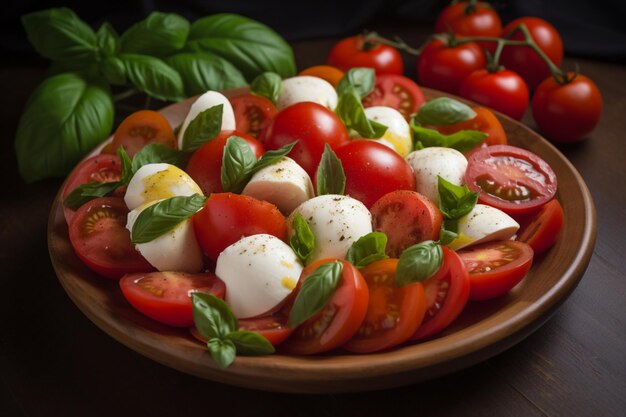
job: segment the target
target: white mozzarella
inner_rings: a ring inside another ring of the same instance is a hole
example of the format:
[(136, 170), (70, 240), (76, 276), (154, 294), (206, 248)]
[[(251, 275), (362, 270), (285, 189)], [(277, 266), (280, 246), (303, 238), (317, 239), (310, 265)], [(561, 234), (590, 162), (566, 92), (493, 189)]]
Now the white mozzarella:
[(306, 171), (290, 158), (284, 156), (279, 162), (264, 168), (255, 173), (242, 192), (242, 194), (251, 196), (257, 199), (267, 201), (277, 206), (284, 215), (288, 215), (300, 204), (314, 196), (313, 186), (310, 178)]
[(456, 185), (462, 185), (467, 165), (467, 160), (463, 154), (455, 149), (439, 147), (429, 147), (417, 151), (411, 152), (405, 159), (410, 164), (413, 169), (416, 180), (416, 191), (424, 195), (436, 204), (439, 202), (438, 187), (438, 176), (440, 176), (449, 182)]
[(200, 113), (212, 107), (222, 104), (223, 108), (222, 121), (221, 130), (234, 130), (236, 127), (234, 112), (230, 101), (221, 93), (214, 91), (208, 91), (196, 99), (196, 100), (192, 105), (180, 128), (178, 135), (178, 148), (182, 150), (182, 146), (184, 134), (190, 122)]
[(130, 211), (146, 203), (157, 200), (164, 199), (176, 196), (189, 196), (196, 193), (202, 195), (202, 191), (192, 178), (179, 168), (173, 165), (164, 163), (146, 164), (140, 168), (131, 179), (128, 185), (124, 199)]
[(282, 85), (282, 89), (277, 101), (277, 109), (280, 110), (291, 105), (301, 102), (315, 102), (331, 110), (336, 108), (338, 102), (338, 98), (335, 88), (328, 82), (320, 78), (312, 76), (297, 76), (283, 80)]
[[(202, 253), (195, 235), (191, 219), (187, 219), (180, 223), (175, 228), (153, 240), (148, 242), (136, 244), (135, 247), (148, 262), (160, 271), (169, 271), (198, 272), (202, 270), (203, 266), (203, 260)], [(133, 210), (128, 213), (126, 228), (131, 232), (137, 218), (144, 209), (157, 202), (156, 200), (142, 205)]]
[(376, 140), (385, 141), (391, 144), (394, 150), (404, 157), (408, 155), (412, 148), (412, 137), (411, 130), (409, 125), (400, 112), (393, 108), (385, 106), (374, 106), (365, 109), (365, 113), (368, 119), (369, 119), (387, 126), (387, 130), (381, 139)]
[(447, 246), (455, 250), (475, 244), (498, 240), (507, 240), (514, 236), (520, 226), (514, 219), (499, 209), (487, 205), (478, 204), (466, 215), (459, 219), (458, 224), (458, 237)]
[(224, 281), (226, 288), (226, 301), (237, 318), (247, 318), (257, 316), (270, 311), (279, 305), (292, 291), (296, 286), (303, 267), (291, 247), (279, 239), (271, 235), (262, 234), (245, 237), (228, 247), (218, 256), (215, 272), (218, 277)]
[(311, 260), (326, 258), (344, 259), (352, 243), (364, 235), (372, 231), (371, 215), (367, 208), (359, 201), (348, 196), (338, 195), (322, 195), (306, 201), (295, 209), (288, 219), (288, 225), (290, 237), (294, 233), (292, 226), (294, 216), (299, 213), (309, 224), (316, 239), (315, 247), (311, 255)]

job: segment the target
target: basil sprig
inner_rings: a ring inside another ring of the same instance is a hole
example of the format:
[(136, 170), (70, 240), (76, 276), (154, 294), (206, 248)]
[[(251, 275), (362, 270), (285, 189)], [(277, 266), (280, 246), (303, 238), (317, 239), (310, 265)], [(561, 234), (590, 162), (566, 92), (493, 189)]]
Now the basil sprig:
[(415, 282), (420, 282), (433, 276), (438, 272), (443, 262), (443, 252), (440, 243), (428, 240), (414, 245), (404, 250), (399, 259), (396, 270), (396, 286), (401, 287), (411, 284)]
[(301, 288), (295, 300), (289, 315), (289, 326), (295, 328), (322, 310), (326, 305), (334, 293), (340, 281), (343, 269), (343, 264), (339, 261), (333, 261), (321, 265), (308, 277), (302, 283)]
[(359, 238), (359, 239), (352, 244), (347, 253), (346, 260), (359, 269), (364, 267), (376, 261), (389, 258), (385, 253), (388, 239), (385, 233), (379, 232), (371, 232)]
[(96, 198), (103, 197), (111, 194), (116, 189), (123, 184), (119, 181), (112, 182), (103, 183), (97, 182), (90, 182), (82, 184), (76, 188), (64, 199), (63, 204), (72, 210), (76, 210), (84, 204)]
[(371, 68), (359, 67), (348, 70), (342, 78), (337, 86), (338, 95), (342, 95), (354, 91), (356, 91), (361, 98), (365, 97), (373, 91), (375, 83), (375, 71)]
[(328, 143), (326, 143), (324, 149), (317, 171), (316, 186), (317, 195), (336, 194), (343, 195), (345, 192), (346, 176), (341, 161), (337, 156)]
[(191, 152), (196, 150), (209, 141), (216, 137), (221, 131), (223, 112), (223, 104), (219, 104), (211, 107), (199, 113), (188, 125), (183, 134), (182, 146), (182, 150)]
[(468, 214), (475, 207), (478, 197), (478, 192), (471, 192), (466, 185), (458, 186), (449, 182), (440, 176), (438, 177), (439, 207), (444, 217), (440, 233), (440, 241), (444, 244), (448, 244), (458, 237), (457, 229), (458, 227), (458, 219)]
[(192, 294), (193, 316), (196, 329), (207, 341), (207, 347), (213, 359), (220, 367), (225, 368), (232, 364), (237, 354), (244, 355), (265, 355), (273, 353), (275, 349), (269, 341), (255, 331), (239, 330), (238, 320), (224, 301), (211, 294), (195, 292)]
[(431, 125), (435, 126), (450, 125), (471, 119), (477, 116), (475, 111), (467, 105), (457, 100), (446, 97), (440, 97), (427, 102), (420, 107), (415, 117), (416, 121), (423, 125)]
[(274, 104), (276, 104), (282, 90), (282, 80), (279, 74), (272, 72), (266, 72), (256, 77), (252, 82), (250, 86), (251, 93), (268, 99)]
[(292, 220), (292, 228), (294, 233), (289, 242), (291, 247), (301, 261), (305, 264), (307, 264), (311, 254), (315, 247), (316, 241), (315, 236), (310, 226), (307, 221), (300, 213), (296, 213)]
[(434, 129), (427, 128), (411, 123), (410, 126), (414, 133), (415, 142), (414, 146), (414, 150), (419, 150), (428, 147), (445, 147), (455, 149), (463, 153), (472, 149), (482, 142), (489, 136), (486, 133), (474, 130), (462, 130), (449, 135), (445, 135)]

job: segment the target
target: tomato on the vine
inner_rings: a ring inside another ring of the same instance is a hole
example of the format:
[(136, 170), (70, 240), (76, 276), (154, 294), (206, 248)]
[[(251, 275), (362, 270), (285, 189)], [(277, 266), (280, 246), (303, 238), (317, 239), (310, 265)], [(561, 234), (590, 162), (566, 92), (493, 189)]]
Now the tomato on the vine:
[(443, 9), (436, 20), (435, 29), (435, 33), (446, 33), (451, 31), (458, 35), (467, 36), (475, 36), (498, 37), (502, 30), (502, 25), (501, 20), (498, 14), (488, 3), (478, 2), (471, 4), (467, 1), (461, 1), (451, 4)]
[(233, 108), (236, 122), (236, 130), (248, 134), (256, 139), (260, 134), (269, 124), (278, 111), (272, 102), (266, 98), (257, 95), (249, 94), (245, 94), (230, 98), (230, 102)]
[(376, 77), (376, 82), (373, 91), (362, 100), (364, 107), (382, 106), (386, 106), (394, 108), (400, 112), (408, 121), (410, 117), (426, 100), (421, 88), (412, 80), (401, 75), (385, 74)]
[(367, 35), (359, 35), (346, 38), (335, 44), (331, 50), (327, 59), (327, 64), (338, 68), (344, 72), (354, 67), (369, 67), (374, 69), (377, 75), (384, 74), (393, 74), (402, 75), (404, 71), (402, 57), (397, 49), (391, 46), (384, 44), (373, 39), (367, 39)]
[(446, 135), (450, 135), (461, 130), (477, 130), (488, 134), (488, 137), (481, 143), (487, 145), (492, 145), (507, 144), (507, 137), (501, 123), (492, 111), (484, 107), (476, 107), (472, 109), (477, 113), (474, 118), (461, 122), (450, 125), (443, 125), (434, 127), (440, 132)]
[(525, 82), (519, 75), (512, 71), (506, 70), (501, 70), (494, 72), (484, 69), (472, 72), (462, 83), (459, 90), (459, 95), (463, 97), (492, 108), (518, 120), (522, 118), (529, 104), (529, 92)]

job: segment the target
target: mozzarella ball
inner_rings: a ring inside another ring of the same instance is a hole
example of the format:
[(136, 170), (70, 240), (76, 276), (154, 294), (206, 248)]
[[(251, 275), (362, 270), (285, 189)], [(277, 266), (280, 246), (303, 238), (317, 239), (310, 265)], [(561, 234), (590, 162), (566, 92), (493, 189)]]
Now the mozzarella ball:
[(335, 88), (327, 81), (317, 77), (311, 76), (297, 76), (283, 80), (282, 85), (282, 89), (277, 101), (277, 109), (280, 110), (291, 105), (301, 102), (315, 102), (331, 110), (336, 108), (338, 101), (338, 97)]
[(440, 176), (449, 182), (456, 185), (462, 185), (465, 172), (468, 164), (467, 160), (463, 154), (455, 149), (439, 147), (430, 147), (412, 152), (404, 159), (410, 164), (413, 169), (416, 180), (416, 190), (428, 198), (437, 205), (439, 201), (438, 186), (438, 176)]
[(230, 101), (221, 93), (214, 91), (208, 91), (199, 97), (198, 97), (191, 107), (182, 124), (178, 134), (178, 145), (179, 149), (183, 149), (183, 138), (186, 130), (190, 122), (200, 113), (212, 107), (222, 104), (223, 108), (222, 121), (221, 130), (234, 130), (236, 127), (234, 112)]
[(496, 208), (487, 205), (477, 204), (469, 213), (458, 220), (458, 237), (447, 246), (452, 249), (457, 250), (467, 246), (492, 241), (509, 239), (514, 236), (520, 226), (516, 221), (507, 214)]
[(410, 126), (400, 112), (393, 108), (385, 106), (374, 106), (365, 109), (365, 113), (368, 119), (369, 119), (387, 126), (387, 130), (383, 136), (379, 140), (383, 140), (391, 144), (394, 150), (404, 157), (408, 155), (412, 148), (413, 142)]

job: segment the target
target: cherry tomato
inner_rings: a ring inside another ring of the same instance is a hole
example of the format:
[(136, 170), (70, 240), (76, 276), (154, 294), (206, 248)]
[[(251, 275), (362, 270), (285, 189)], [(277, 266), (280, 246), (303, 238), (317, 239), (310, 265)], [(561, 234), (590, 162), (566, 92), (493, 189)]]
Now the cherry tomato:
[(465, 183), (471, 191), (479, 192), (478, 201), (497, 208), (513, 216), (529, 214), (536, 212), (546, 203), (554, 197), (557, 189), (557, 177), (551, 167), (541, 158), (529, 151), (509, 145), (496, 145), (477, 149), (468, 157), (468, 165), (465, 176)]
[[(504, 67), (517, 73), (523, 78), (530, 89), (534, 90), (542, 81), (548, 77), (551, 73), (547, 65), (531, 48), (524, 46), (506, 46), (503, 50), (500, 60), (500, 62)], [(525, 24), (537, 45), (558, 68), (561, 64), (563, 59), (563, 46), (561, 38), (556, 29), (549, 23), (542, 19), (534, 17), (522, 17), (511, 22), (503, 28), (501, 37), (508, 37), (512, 33), (513, 29), (521, 24)], [(516, 40), (525, 40), (521, 31), (517, 31), (509, 38)]]
[(285, 108), (279, 112), (262, 136), (262, 142), (268, 150), (274, 150), (297, 140), (298, 142), (288, 156), (295, 160), (312, 178), (322, 155), (326, 142), (334, 149), (350, 141), (347, 130), (342, 122), (334, 113), (323, 106), (312, 102), (300, 102)]
[(493, 73), (483, 69), (472, 72), (462, 83), (459, 90), (459, 95), (476, 102), (492, 108), (518, 120), (522, 118), (529, 104), (529, 91), (523, 79), (513, 71), (505, 70), (500, 70)]
[[(532, 100), (532, 107), (533, 117), (540, 129), (549, 139), (559, 142), (574, 142), (582, 139), (595, 128), (599, 120), (603, 105), (601, 94), (595, 83), (586, 76), (579, 74), (572, 81), (560, 86), (551, 76), (543, 81), (536, 90)], [(567, 77), (575, 77), (570, 72)]]
[(462, 259), (469, 274), (470, 284), (469, 300), (486, 300), (506, 294), (526, 276), (532, 265), (533, 251), (530, 246), (522, 242), (508, 240), (488, 242), (460, 250), (458, 254)]
[(457, 253), (443, 246), (444, 259), (440, 269), (434, 276), (422, 282), (425, 288), (426, 302), (426, 313), (422, 323), (410, 340), (429, 338), (442, 331), (449, 325), (461, 314), (468, 300), (470, 289), (470, 282), (468, 273), (461, 259)]
[(152, 272), (148, 273), (138, 273), (125, 275), (118, 283), (125, 298), (132, 306), (143, 314), (159, 322), (178, 327), (185, 327), (192, 326), (194, 322), (192, 309), (191, 292), (200, 292), (209, 293), (223, 299), (225, 293), (225, 285), (218, 277), (211, 273), (159, 272)]
[(269, 124), (278, 111), (272, 102), (264, 97), (251, 94), (236, 96), (229, 100), (233, 108), (236, 122), (236, 130), (244, 133), (257, 139), (260, 134)]
[(426, 240), (438, 240), (443, 217), (438, 207), (427, 198), (415, 191), (400, 190), (388, 193), (379, 199), (371, 208), (373, 229), (386, 234), (388, 239), (386, 254), (392, 257), (399, 257), (406, 248)]
[(111, 144), (107, 146), (106, 152), (115, 153), (120, 146), (123, 146), (126, 152), (131, 158), (146, 145), (152, 143), (159, 143), (177, 149), (177, 141), (172, 128), (166, 118), (156, 111), (146, 110), (141, 110), (133, 113), (123, 120), (115, 132)]
[(265, 152), (263, 145), (256, 139), (242, 132), (236, 131), (223, 131), (214, 138), (206, 143), (195, 152), (194, 152), (187, 164), (186, 171), (197, 184), (205, 195), (216, 193), (223, 192), (221, 181), (222, 162), (225, 144), (229, 137), (235, 135), (245, 140), (258, 158)]
[(435, 29), (435, 33), (446, 33), (451, 31), (458, 35), (467, 36), (475, 36), (498, 37), (502, 30), (502, 25), (501, 20), (498, 14), (488, 3), (480, 2), (470, 5), (468, 1), (461, 1), (452, 4), (443, 9), (436, 20)]
[(313, 76), (324, 79), (330, 83), (333, 87), (337, 87), (340, 81), (343, 77), (345, 75), (344, 72), (337, 68), (329, 65), (317, 65), (305, 69), (301, 71), (298, 75), (309, 76)]
[(123, 199), (118, 197), (102, 197), (90, 201), (79, 208), (72, 219), (69, 228), (69, 238), (76, 254), (88, 267), (97, 273), (108, 278), (117, 279), (128, 273), (152, 271), (154, 269), (135, 249), (130, 240), (130, 232), (126, 229), (127, 215), (129, 211)]
[(400, 112), (408, 121), (410, 117), (425, 101), (425, 97), (420, 87), (409, 78), (399, 75), (386, 74), (386, 75), (377, 76), (374, 90), (367, 96), (363, 98), (363, 103), (364, 107), (385, 106), (394, 108)]
[(458, 94), (459, 89), (462, 82), (469, 74), (486, 66), (486, 59), (483, 51), (480, 46), (473, 42), (466, 43), (454, 46), (448, 46), (442, 40), (435, 39), (426, 46), (420, 56), (417, 62), (417, 72), (418, 80), (423, 86), (440, 90), (454, 94)]
[(273, 204), (244, 195), (228, 193), (215, 193), (210, 195), (204, 207), (193, 216), (194, 230), (200, 246), (204, 252), (211, 260), (216, 261), (219, 255), (223, 250), (243, 237), (258, 234), (272, 234), (285, 242), (287, 236), (286, 219)]
[(554, 199), (544, 205), (540, 211), (531, 219), (523, 224), (516, 240), (523, 242), (528, 243), (536, 254), (544, 253), (556, 243), (564, 222), (564, 216), (562, 207), (558, 200)]
[[(258, 333), (269, 341), (273, 346), (277, 346), (285, 340), (293, 331), (288, 325), (288, 318), (281, 314), (277, 313), (272, 315), (255, 318), (243, 319), (238, 319), (239, 329), (244, 330), (253, 331)], [(199, 333), (195, 327), (190, 327), (190, 334), (204, 344), (208, 341)]]
[[(296, 328), (292, 334), (281, 346), (286, 353), (304, 355), (322, 353), (343, 345), (354, 336), (359, 329), (367, 313), (369, 297), (367, 284), (359, 271), (347, 261), (341, 260), (343, 270), (340, 283), (324, 308), (318, 313)], [(309, 264), (302, 272), (298, 285), (294, 291), (294, 300), (302, 283), (321, 265), (335, 260), (323, 259)], [(286, 303), (284, 313), (288, 316), (292, 303)]]
[(406, 341), (413, 335), (422, 321), (426, 308), (426, 302), (423, 285), (419, 282), (401, 287), (396, 287), (396, 271), (398, 259), (384, 259), (373, 263), (360, 270), (367, 284), (369, 291), (369, 299), (367, 315), (354, 337), (342, 347), (349, 351), (360, 353), (366, 353), (378, 351), (390, 348)]
[(335, 44), (331, 50), (327, 59), (327, 64), (338, 68), (344, 72), (354, 67), (367, 67), (374, 68), (377, 75), (384, 74), (393, 74), (402, 75), (404, 71), (402, 57), (397, 49), (391, 46), (383, 44), (374, 40), (366, 40), (366, 35), (359, 35), (346, 38)]
[(475, 117), (466, 121), (461, 122), (450, 125), (444, 125), (434, 127), (440, 132), (446, 135), (450, 135), (461, 130), (477, 130), (488, 134), (488, 136), (481, 144), (490, 145), (507, 144), (507, 137), (501, 123), (492, 111), (484, 107), (477, 107), (473, 109), (476, 113)]
[(351, 142), (336, 149), (335, 153), (342, 163), (346, 178), (345, 193), (360, 201), (369, 208), (380, 198), (391, 191), (400, 190), (415, 190), (415, 178), (411, 166), (396, 152), (385, 145), (371, 140), (352, 140)]

